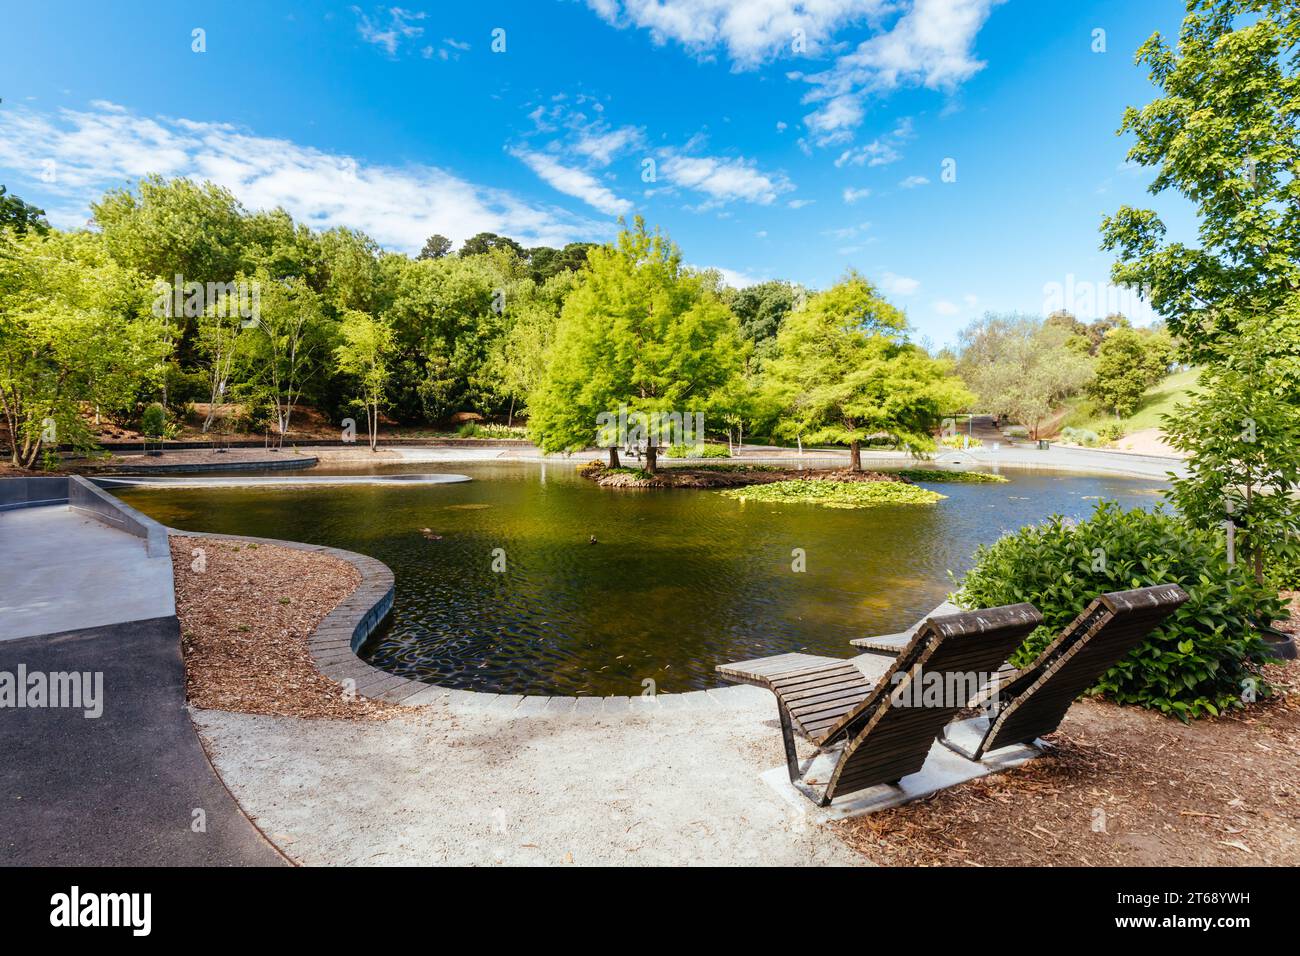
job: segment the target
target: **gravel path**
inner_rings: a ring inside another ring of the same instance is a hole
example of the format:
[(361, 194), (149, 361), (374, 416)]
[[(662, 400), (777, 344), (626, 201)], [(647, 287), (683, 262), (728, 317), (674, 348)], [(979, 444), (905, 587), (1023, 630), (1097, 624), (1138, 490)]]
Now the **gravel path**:
[(769, 694), (749, 705), (728, 709), (521, 718), (475, 706), (451, 705), (423, 708), (382, 723), (261, 716), (192, 709), (192, 716), (224, 781), (247, 812), (280, 848), (305, 865), (333, 864), (835, 865), (867, 863), (828, 829), (811, 824), (759, 779), (759, 773), (782, 763), (779, 735)]

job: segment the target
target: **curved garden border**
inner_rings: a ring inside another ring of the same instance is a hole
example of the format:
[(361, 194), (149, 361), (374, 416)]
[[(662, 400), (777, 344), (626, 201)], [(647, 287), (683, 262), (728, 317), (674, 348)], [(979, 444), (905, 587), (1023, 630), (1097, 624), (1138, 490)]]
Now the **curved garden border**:
[(393, 572), (379, 560), (365, 555), (328, 546), (252, 536), (197, 532), (168, 528), (171, 535), (257, 543), (325, 554), (352, 564), (362, 576), (361, 584), (320, 622), (307, 641), (314, 664), (323, 675), (339, 683), (349, 682), (358, 695), (409, 706), (448, 705), (488, 708), (521, 717), (537, 716), (651, 713), (661, 711), (751, 706), (757, 701), (765, 701), (768, 695), (759, 688), (745, 685), (654, 696), (585, 697), (503, 694), (455, 689), (396, 675), (374, 667), (358, 657), (356, 652), (388, 615), (394, 604), (395, 584)]

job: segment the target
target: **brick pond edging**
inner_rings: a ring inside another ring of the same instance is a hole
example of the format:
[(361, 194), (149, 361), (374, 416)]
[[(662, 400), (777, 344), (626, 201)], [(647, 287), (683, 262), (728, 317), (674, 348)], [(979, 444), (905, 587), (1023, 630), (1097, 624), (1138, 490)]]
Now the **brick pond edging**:
[(582, 716), (649, 713), (748, 707), (771, 700), (769, 694), (755, 686), (741, 685), (682, 693), (641, 696), (584, 697), (506, 694), (459, 690), (392, 674), (360, 660), (356, 652), (391, 611), (396, 593), (393, 571), (375, 558), (338, 548), (262, 537), (186, 531), (170, 527), (171, 535), (254, 543), (328, 555), (353, 565), (363, 579), (351, 595), (339, 603), (317, 626), (308, 639), (309, 651), (319, 672), (334, 681), (351, 687), (357, 695), (405, 706), (458, 706), (490, 709), (517, 717), (577, 715)]

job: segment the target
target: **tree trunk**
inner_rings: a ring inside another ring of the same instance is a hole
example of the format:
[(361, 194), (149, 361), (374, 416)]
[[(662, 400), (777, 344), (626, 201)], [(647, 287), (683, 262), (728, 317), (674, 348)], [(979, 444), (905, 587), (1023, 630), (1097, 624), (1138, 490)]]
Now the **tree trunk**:
[(513, 417), (513, 412), (515, 404), (515, 399), (512, 395), (509, 409), (507, 426), (508, 428), (512, 427)]
[(862, 468), (861, 464), (860, 443), (857, 439), (850, 443), (851, 463), (850, 470), (854, 472), (861, 472)]
[(608, 467), (612, 469), (620, 467), (620, 461), (617, 446), (610, 446), (608, 450), (609, 452), (609, 460)]
[(657, 446), (651, 443), (646, 446), (646, 458), (645, 471), (650, 475), (656, 474), (657, 462)]

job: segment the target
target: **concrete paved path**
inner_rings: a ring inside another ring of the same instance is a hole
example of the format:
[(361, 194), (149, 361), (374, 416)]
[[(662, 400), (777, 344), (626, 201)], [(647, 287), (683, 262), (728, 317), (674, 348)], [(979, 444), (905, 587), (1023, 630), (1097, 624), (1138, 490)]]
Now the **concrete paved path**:
[(175, 611), (170, 557), (148, 557), (146, 540), (108, 526), (88, 515), (71, 510), (64, 504), (0, 512), (0, 565), (5, 585), (0, 590), (0, 642), (35, 635), (61, 632), (174, 615)]
[(291, 856), (307, 865), (395, 864), (400, 865), (863, 865), (870, 862), (849, 848), (827, 827), (815, 824), (762, 779), (763, 772), (784, 764), (772, 694), (755, 688), (734, 688), (744, 700), (701, 710), (634, 701), (615, 714), (581, 712), (520, 716), (491, 703), (463, 702), (422, 707), (408, 715), (381, 722), (317, 720), (198, 711), (191, 713), (227, 786), (272, 840)]
[[(211, 768), (185, 708), (183, 667), (175, 616), (0, 642), (0, 682), (16, 678), (22, 668), (30, 688), (32, 675), (73, 672), (91, 675), (78, 707), (0, 706), (0, 865), (278, 865), (285, 861), (249, 822)], [(100, 675), (100, 694), (95, 694), (95, 675)], [(99, 717), (86, 716), (101, 708)]]

